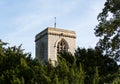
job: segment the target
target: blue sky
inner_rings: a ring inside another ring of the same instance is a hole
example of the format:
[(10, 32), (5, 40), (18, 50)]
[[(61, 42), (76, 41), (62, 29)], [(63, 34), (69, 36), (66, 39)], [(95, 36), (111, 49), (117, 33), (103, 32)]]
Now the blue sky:
[(57, 19), (57, 27), (59, 28), (73, 30), (76, 32), (77, 37), (76, 42), (77, 46), (75, 47), (86, 47), (84, 48), (94, 47), (98, 41), (98, 37), (97, 39), (94, 34), (94, 29), (95, 27), (98, 23), (97, 19), (97, 15), (101, 12), (103, 7), (106, 0), (0, 0), (0, 39), (1, 39), (5, 42), (7, 42), (11, 44), (9, 46), (17, 45), (18, 46), (23, 43), (22, 48), (25, 49), (25, 52), (31, 52), (33, 57), (35, 56), (35, 45), (34, 41), (35, 39), (35, 35), (47, 27), (53, 27), (54, 23), (54, 17), (58, 18)]

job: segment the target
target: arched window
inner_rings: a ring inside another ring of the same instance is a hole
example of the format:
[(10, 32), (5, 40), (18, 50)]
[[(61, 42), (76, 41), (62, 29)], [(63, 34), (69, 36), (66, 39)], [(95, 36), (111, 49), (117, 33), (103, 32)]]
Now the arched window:
[(63, 39), (62, 39), (58, 42), (57, 47), (57, 53), (60, 54), (62, 52), (68, 52), (68, 46), (67, 42)]

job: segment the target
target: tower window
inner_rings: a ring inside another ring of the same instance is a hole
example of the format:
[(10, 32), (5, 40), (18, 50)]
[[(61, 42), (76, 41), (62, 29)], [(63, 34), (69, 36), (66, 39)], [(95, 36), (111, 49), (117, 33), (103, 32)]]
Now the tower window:
[(67, 43), (63, 38), (62, 40), (58, 42), (57, 47), (57, 53), (59, 54), (63, 52), (68, 52), (68, 47)]

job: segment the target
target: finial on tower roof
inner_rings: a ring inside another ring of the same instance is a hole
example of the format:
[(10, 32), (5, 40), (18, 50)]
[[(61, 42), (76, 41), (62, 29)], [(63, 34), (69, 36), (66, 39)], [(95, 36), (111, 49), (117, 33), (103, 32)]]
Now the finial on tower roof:
[(54, 17), (55, 23), (54, 24), (54, 28), (56, 28), (56, 17)]

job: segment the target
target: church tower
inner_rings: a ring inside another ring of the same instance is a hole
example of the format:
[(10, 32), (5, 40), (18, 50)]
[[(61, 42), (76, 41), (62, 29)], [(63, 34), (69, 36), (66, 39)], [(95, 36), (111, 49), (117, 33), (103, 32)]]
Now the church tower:
[(61, 52), (65, 51), (67, 52), (71, 52), (73, 54), (75, 53), (76, 45), (76, 33), (73, 31), (67, 30), (56, 28), (49, 27), (47, 28), (38, 34), (36, 35), (35, 39), (36, 53), (36, 57), (42, 61), (43, 63), (49, 60), (51, 60), (51, 61), (54, 65), (57, 61), (57, 55)]

